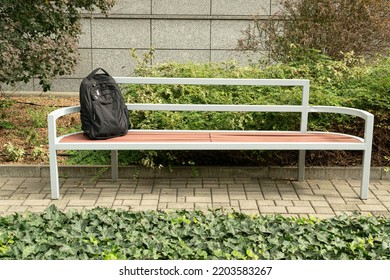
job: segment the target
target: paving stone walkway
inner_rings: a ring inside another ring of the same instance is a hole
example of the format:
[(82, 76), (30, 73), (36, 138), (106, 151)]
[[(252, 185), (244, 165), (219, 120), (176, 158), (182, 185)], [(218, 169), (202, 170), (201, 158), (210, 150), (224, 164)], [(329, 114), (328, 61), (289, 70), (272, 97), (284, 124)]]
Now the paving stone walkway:
[(60, 200), (51, 200), (49, 178), (0, 178), (0, 215), (7, 215), (17, 212), (22, 213), (26, 211), (39, 212), (44, 211), (49, 205), (53, 204), (63, 211), (74, 209), (80, 210), (96, 207), (102, 207), (121, 208), (133, 211), (148, 210), (164, 210), (169, 211), (179, 209), (198, 210), (205, 210), (218, 208), (231, 209), (252, 214), (279, 214), (290, 216), (306, 217), (312, 215), (321, 218), (325, 218), (344, 213), (350, 214), (357, 211), (363, 214), (383, 215), (390, 216), (390, 180), (370, 181), (369, 200), (362, 200), (358, 197), (360, 180), (308, 180), (301, 182), (286, 180), (275, 180), (252, 178), (215, 178), (161, 179), (124, 179), (114, 183), (107, 179), (102, 179), (95, 181), (79, 178), (61, 179)]

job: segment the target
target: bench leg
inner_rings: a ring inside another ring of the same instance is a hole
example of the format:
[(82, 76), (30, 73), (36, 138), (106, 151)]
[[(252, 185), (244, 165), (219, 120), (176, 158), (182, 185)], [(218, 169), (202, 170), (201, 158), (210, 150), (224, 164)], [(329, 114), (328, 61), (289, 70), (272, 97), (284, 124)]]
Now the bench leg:
[(49, 157), (50, 165), (50, 176), (51, 192), (51, 196), (53, 200), (59, 199), (59, 175), (58, 170), (57, 155), (57, 151), (55, 150), (50, 150), (50, 159)]
[(368, 193), (370, 176), (371, 158), (371, 153), (370, 149), (368, 152), (367, 150), (363, 152), (362, 174), (361, 181), (360, 195), (361, 199), (365, 200), (368, 199)]
[(112, 150), (111, 153), (111, 173), (112, 181), (117, 181), (118, 179), (118, 151), (116, 150)]
[(299, 153), (298, 171), (298, 180), (300, 181), (304, 181), (305, 179), (305, 157), (306, 151), (304, 150), (300, 150)]

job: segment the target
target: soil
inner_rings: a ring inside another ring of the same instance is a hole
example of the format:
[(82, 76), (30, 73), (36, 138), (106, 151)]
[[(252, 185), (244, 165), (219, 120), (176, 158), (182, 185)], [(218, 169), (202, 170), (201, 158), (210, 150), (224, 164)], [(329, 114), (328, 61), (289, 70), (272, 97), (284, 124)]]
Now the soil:
[[(79, 105), (79, 101), (78, 97), (62, 97), (40, 96), (32, 96), (10, 97), (0, 96), (0, 164), (48, 164), (48, 144), (47, 121), (47, 115), (52, 111), (61, 107)], [(73, 114), (60, 119), (58, 123), (58, 129), (62, 129), (69, 127), (80, 126), (79, 114)], [(11, 160), (4, 146), (10, 144), (16, 149), (24, 149), (24, 156), (17, 161)], [(43, 151), (38, 155), (34, 155), (34, 149)]]

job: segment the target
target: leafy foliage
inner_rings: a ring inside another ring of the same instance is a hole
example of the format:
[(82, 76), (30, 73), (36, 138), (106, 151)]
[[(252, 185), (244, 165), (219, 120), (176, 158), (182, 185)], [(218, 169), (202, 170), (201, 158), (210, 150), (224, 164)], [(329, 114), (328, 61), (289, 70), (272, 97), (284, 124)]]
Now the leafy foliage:
[(77, 46), (80, 33), (80, 8), (91, 12), (96, 7), (106, 14), (114, 4), (116, 0), (57, 0), (53, 1), (43, 0), (1, 0), (0, 9), (0, 49), (0, 83), (11, 84), (18, 82), (27, 82), (34, 77), (38, 77), (44, 91), (50, 89), (51, 82), (56, 76), (61, 75), (71, 74), (77, 62), (78, 57)]
[(206, 212), (192, 211), (158, 212), (154, 211), (142, 212), (132, 212), (102, 208), (97, 208), (80, 212), (72, 211), (64, 214), (54, 206), (50, 206), (45, 213), (29, 213), (24, 216), (17, 214), (0, 218), (0, 259), (211, 259), (362, 259), (390, 259), (390, 218), (357, 215), (342, 216), (321, 220), (314, 218), (288, 218), (280, 216), (251, 216), (237, 212), (225, 213), (219, 210)]
[[(369, 64), (350, 53), (345, 54), (343, 59), (336, 61), (314, 50), (312, 55), (303, 60), (262, 67), (251, 66), (243, 67), (234, 63), (202, 64), (189, 63), (181, 64), (172, 62), (151, 66), (145, 61), (139, 64), (136, 74), (142, 76), (167, 77), (210, 77), (233, 78), (302, 78), (311, 80), (310, 104), (317, 105), (342, 106), (364, 109), (373, 113), (376, 118), (374, 154), (375, 161), (380, 165), (388, 164), (386, 158), (390, 153), (389, 117), (390, 101), (390, 60), (387, 56)], [(222, 104), (301, 104), (301, 89), (293, 88), (266, 87), (228, 86), (137, 85), (125, 86), (123, 91), (129, 103), (181, 103)], [(300, 114), (290, 113), (235, 113), (145, 112), (133, 111), (130, 116), (133, 128), (148, 129), (176, 129), (267, 130), (299, 130)], [(277, 164), (284, 165), (294, 164), (296, 157), (282, 156), (275, 157), (275, 153), (253, 152), (248, 153), (238, 152), (226, 152), (222, 154), (208, 151), (207, 155), (199, 150), (195, 153), (173, 152), (164, 152), (146, 153), (143, 161), (155, 165), (185, 164), (190, 161), (198, 163), (204, 161), (208, 164), (270, 164), (276, 158), (282, 159)], [(343, 132), (363, 136), (363, 125), (357, 118), (328, 114), (310, 114), (308, 129)], [(335, 165), (334, 156), (329, 156), (330, 163)], [(320, 164), (327, 164), (323, 160)]]
[[(199, 64), (193, 63), (182, 64), (171, 62), (150, 66), (150, 60), (153, 56), (153, 50), (140, 58), (134, 55), (138, 64), (135, 71), (136, 76), (164, 77), (225, 78), (273, 78), (288, 79), (301, 78), (310, 80), (310, 104), (315, 105), (342, 106), (363, 109), (375, 114), (373, 157), (373, 165), (385, 166), (390, 164), (390, 118), (389, 114), (390, 104), (390, 57), (383, 57), (369, 63), (351, 53), (346, 53), (342, 59), (334, 60), (314, 50), (305, 59), (266, 66), (262, 65), (240, 66), (233, 62)], [(176, 103), (225, 104), (301, 104), (301, 94), (298, 88), (231, 86), (148, 85), (127, 85), (122, 90), (128, 103)], [(299, 113), (257, 113), (173, 112), (147, 112), (131, 111), (130, 118), (133, 128), (150, 129), (186, 129), (279, 130), (299, 130)], [(246, 152), (242, 151), (120, 151), (119, 160), (121, 165), (136, 164), (153, 167), (180, 165), (197, 165), (293, 165), (297, 163), (297, 154), (293, 152), (253, 151)], [(363, 136), (363, 125), (360, 119), (340, 115), (328, 114), (309, 114), (309, 130), (332, 131)], [(355, 153), (335, 152), (308, 152), (307, 165), (344, 165), (361, 164), (360, 153)], [(84, 151), (73, 154), (71, 164), (109, 164), (109, 153)]]
[(390, 7), (388, 0), (283, 0), (281, 4), (280, 12), (272, 16), (270, 20), (265, 21), (259, 18), (255, 17), (253, 24), (244, 31), (244, 38), (238, 41), (238, 49), (248, 51), (261, 52), (268, 51), (272, 59), (276, 61), (292, 61), (303, 58), (309, 54), (312, 49), (320, 50), (324, 54), (336, 59), (342, 58), (344, 53), (353, 51), (356, 55), (371, 55), (379, 53), (386, 53), (390, 46), (390, 23), (389, 19)]
[(25, 149), (16, 147), (11, 143), (10, 142), (3, 145), (3, 151), (7, 159), (7, 160), (15, 162), (22, 160), (25, 154)]

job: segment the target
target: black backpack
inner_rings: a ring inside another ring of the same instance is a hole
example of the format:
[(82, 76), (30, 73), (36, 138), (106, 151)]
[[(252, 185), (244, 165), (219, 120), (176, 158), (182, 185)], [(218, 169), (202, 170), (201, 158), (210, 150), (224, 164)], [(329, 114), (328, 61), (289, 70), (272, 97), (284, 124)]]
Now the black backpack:
[[(85, 78), (81, 81), (79, 96), (81, 109), (80, 113), (82, 126), (85, 135), (92, 139), (106, 139), (124, 135), (127, 134), (129, 127), (129, 114), (121, 92), (117, 84), (112, 76), (108, 72), (101, 68), (98, 68), (93, 71)], [(96, 74), (100, 69), (104, 74)]]

